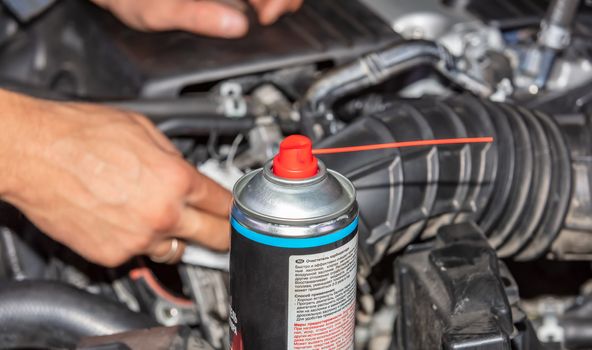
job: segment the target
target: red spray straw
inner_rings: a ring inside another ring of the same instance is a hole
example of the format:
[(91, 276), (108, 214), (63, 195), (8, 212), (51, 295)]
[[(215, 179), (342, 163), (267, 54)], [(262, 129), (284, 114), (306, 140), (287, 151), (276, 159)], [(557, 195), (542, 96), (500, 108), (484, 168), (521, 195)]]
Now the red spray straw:
[(398, 148), (428, 146), (443, 145), (463, 144), (482, 143), (490, 143), (494, 141), (493, 137), (476, 137), (474, 138), (462, 138), (440, 139), (409, 141), (387, 143), (344, 147), (335, 148), (313, 149), (312, 152), (313, 155), (329, 154), (364, 151)]
[(377, 150), (386, 149), (412, 147), (432, 146), (462, 144), (485, 143), (490, 143), (494, 141), (493, 137), (458, 138), (425, 140), (408, 141), (345, 147), (317, 149), (312, 149), (312, 143), (310, 139), (301, 135), (292, 135), (282, 141), (278, 155), (274, 158), (273, 165), (273, 170), (274, 174), (280, 177), (295, 179), (301, 179), (313, 176), (318, 172), (318, 161), (315, 155)]

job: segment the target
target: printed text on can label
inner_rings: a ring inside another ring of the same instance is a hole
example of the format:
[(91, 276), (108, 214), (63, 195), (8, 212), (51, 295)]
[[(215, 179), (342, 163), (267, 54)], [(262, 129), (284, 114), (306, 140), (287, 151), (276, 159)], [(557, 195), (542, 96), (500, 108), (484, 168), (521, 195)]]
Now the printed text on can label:
[(338, 350), (350, 350), (354, 333), (357, 259), (357, 235), (344, 245), (332, 250), (316, 254), (291, 256), (289, 260), (290, 277), (289, 285), (288, 336), (288, 350), (298, 350), (329, 347)]

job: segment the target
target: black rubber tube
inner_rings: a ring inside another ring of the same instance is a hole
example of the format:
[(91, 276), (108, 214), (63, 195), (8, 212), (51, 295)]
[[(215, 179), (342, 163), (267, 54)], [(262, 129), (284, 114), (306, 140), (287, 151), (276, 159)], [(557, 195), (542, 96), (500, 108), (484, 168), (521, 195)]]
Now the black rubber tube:
[(183, 136), (191, 136), (208, 135), (212, 132), (217, 132), (218, 134), (231, 135), (249, 130), (255, 126), (255, 119), (250, 117), (236, 118), (210, 117), (212, 118), (176, 118), (165, 121), (157, 125), (160, 130), (166, 135), (170, 137)]
[(195, 118), (212, 117), (227, 118), (226, 111), (223, 98), (214, 96), (210, 94), (199, 94), (188, 97), (172, 98), (144, 99), (112, 101), (101, 101), (100, 103), (109, 106), (132, 111), (145, 115), (149, 117), (156, 122), (179, 117), (197, 117)]
[(347, 176), (356, 186), (360, 217), (360, 249), (374, 263), (380, 261), (384, 255), (402, 250), (411, 242), (432, 237), (442, 225), (473, 220), (480, 225), (499, 255), (520, 260), (532, 260), (549, 253), (571, 251), (570, 242), (592, 245), (592, 240), (568, 240), (577, 233), (590, 235), (592, 226), (586, 224), (592, 195), (589, 185), (590, 153), (589, 141), (592, 137), (586, 119), (570, 121), (512, 106), (483, 101), (467, 94), (442, 98), (426, 98), (407, 100), (386, 96), (373, 96), (352, 101), (342, 108), (346, 118), (356, 120), (341, 131), (317, 143), (318, 149), (351, 145), (415, 140), (435, 137), (442, 138), (492, 136), (496, 140), (490, 145), (427, 147), (404, 150), (363, 152), (320, 156), (327, 166)]
[(454, 66), (454, 57), (443, 47), (435, 42), (420, 40), (410, 40), (401, 42), (383, 50), (368, 54), (348, 64), (339, 67), (330, 71), (312, 85), (305, 95), (301, 103), (301, 112), (303, 127), (306, 133), (315, 139), (314, 125), (315, 119), (329, 112), (335, 101), (350, 94), (381, 83), (394, 76), (411, 68), (423, 65), (433, 65), (440, 64), (444, 70), (452, 70)]
[(453, 66), (453, 59), (446, 49), (434, 42), (419, 40), (402, 42), (386, 49), (369, 54), (349, 64), (340, 67), (329, 72), (311, 86), (304, 98), (305, 102), (312, 111), (322, 112), (338, 99), (352, 92), (359, 91), (365, 88), (376, 85), (389, 78), (410, 68), (425, 64), (433, 64), (442, 62), (451, 67)]
[(134, 100), (122, 101), (113, 101), (103, 102), (102, 104), (118, 108), (130, 110), (157, 119), (175, 116), (208, 115), (206, 116), (224, 116), (224, 111), (221, 105), (214, 99), (202, 97), (200, 98), (159, 99)]
[(62, 283), (47, 281), (24, 281), (20, 282), (6, 281), (0, 283), (0, 348), (49, 347), (53, 348), (72, 347), (83, 337), (104, 335), (157, 326), (157, 322), (145, 315), (130, 311), (124, 305), (113, 302)]

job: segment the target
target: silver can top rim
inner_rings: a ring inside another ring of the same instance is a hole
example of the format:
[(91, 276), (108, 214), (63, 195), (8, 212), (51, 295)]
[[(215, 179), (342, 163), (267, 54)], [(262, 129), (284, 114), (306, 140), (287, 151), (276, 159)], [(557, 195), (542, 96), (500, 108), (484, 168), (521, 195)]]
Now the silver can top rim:
[[(234, 197), (234, 204), (244, 215), (252, 220), (262, 221), (274, 224), (283, 225), (305, 226), (334, 220), (344, 215), (349, 216), (355, 205), (355, 189), (352, 183), (344, 176), (325, 167), (323, 163), (319, 160), (319, 172), (315, 176), (305, 179), (285, 179), (274, 175), (272, 169), (272, 162), (270, 161), (261, 169), (256, 170), (246, 175), (236, 183), (233, 191)], [(254, 182), (265, 188), (255, 189), (261, 192), (270, 191), (277, 189), (290, 189), (296, 191), (305, 191), (316, 189), (322, 186), (330, 186), (341, 191), (338, 195), (338, 201), (322, 203), (325, 211), (314, 211), (318, 208), (311, 208), (310, 213), (301, 217), (292, 217), (273, 214), (273, 208), (269, 210), (253, 208), (253, 201), (246, 203), (241, 200), (243, 191)], [(260, 178), (253, 181), (256, 176), (262, 177), (264, 181)]]

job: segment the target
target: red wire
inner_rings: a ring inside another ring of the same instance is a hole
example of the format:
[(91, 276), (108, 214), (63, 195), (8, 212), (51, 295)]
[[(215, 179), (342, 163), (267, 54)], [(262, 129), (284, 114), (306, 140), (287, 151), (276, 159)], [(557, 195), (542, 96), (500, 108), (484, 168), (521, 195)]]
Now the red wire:
[(474, 138), (460, 138), (444, 139), (424, 140), (397, 142), (357, 146), (343, 147), (335, 148), (313, 149), (312, 153), (316, 155), (325, 154), (352, 152), (375, 150), (395, 148), (413, 147), (458, 144), (485, 143), (490, 143), (494, 141), (493, 137), (476, 137)]
[(162, 287), (158, 280), (155, 277), (150, 269), (146, 267), (138, 267), (133, 269), (128, 273), (132, 280), (144, 279), (148, 287), (151, 288), (154, 293), (166, 300), (174, 304), (182, 306), (193, 306), (193, 302), (187, 299), (175, 296)]

